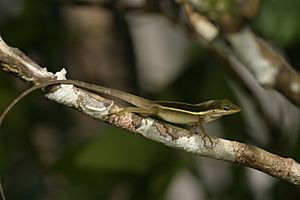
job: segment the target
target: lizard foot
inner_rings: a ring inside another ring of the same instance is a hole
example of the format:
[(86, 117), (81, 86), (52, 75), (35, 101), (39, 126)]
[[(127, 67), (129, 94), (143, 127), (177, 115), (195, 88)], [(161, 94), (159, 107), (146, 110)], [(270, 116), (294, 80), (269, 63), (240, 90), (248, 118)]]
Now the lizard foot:
[[(207, 149), (211, 149), (215, 147), (218, 142), (219, 141), (216, 137), (205, 134), (202, 134), (202, 139), (204, 143), (204, 145)], [(209, 145), (207, 144), (208, 142), (209, 140)]]
[[(200, 135), (201, 134), (202, 139), (204, 143), (204, 146), (209, 149), (214, 148), (218, 142), (219, 141), (218, 138), (217, 138), (213, 136), (208, 135), (203, 127), (199, 126), (193, 126), (190, 131), (194, 134)], [(210, 145), (207, 144), (209, 141)]]

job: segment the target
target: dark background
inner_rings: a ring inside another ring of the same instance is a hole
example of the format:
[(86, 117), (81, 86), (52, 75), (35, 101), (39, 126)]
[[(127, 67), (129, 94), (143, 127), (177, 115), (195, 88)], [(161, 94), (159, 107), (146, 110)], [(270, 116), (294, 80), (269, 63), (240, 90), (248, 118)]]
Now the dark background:
[[(0, 0), (0, 34), (7, 43), (18, 48), (42, 66), (53, 72), (66, 68), (68, 77), (120, 89), (152, 99), (174, 100), (193, 103), (218, 98), (227, 98), (241, 106), (244, 112), (223, 118), (207, 126), (210, 132), (224, 138), (252, 144), (284, 157), (290, 157), (300, 162), (299, 110), (272, 89), (260, 89), (269, 99), (269, 105), (265, 105), (250, 87), (217, 56), (194, 38), (186, 24), (181, 9), (170, 1), (162, 1), (158, 8), (155, 1), (146, 6), (139, 4), (129, 7), (116, 5), (119, 1), (102, 1), (98, 4), (82, 3), (72, 1), (28, 0)], [(211, 159), (194, 156), (162, 145), (94, 120), (75, 111), (47, 100), (37, 91), (23, 100), (8, 115), (0, 131), (0, 170), (4, 187), (8, 200), (19, 199), (109, 199), (113, 200), (138, 199), (268, 199), (295, 199), (300, 198), (299, 188), (254, 170)], [(258, 35), (262, 36), (287, 58), (292, 65), (299, 70), (300, 54), (300, 2), (296, 0), (268, 0), (263, 2), (259, 16), (250, 24)], [(0, 76), (0, 105), (2, 109), (18, 94), (28, 86), (17, 79), (2, 72)]]

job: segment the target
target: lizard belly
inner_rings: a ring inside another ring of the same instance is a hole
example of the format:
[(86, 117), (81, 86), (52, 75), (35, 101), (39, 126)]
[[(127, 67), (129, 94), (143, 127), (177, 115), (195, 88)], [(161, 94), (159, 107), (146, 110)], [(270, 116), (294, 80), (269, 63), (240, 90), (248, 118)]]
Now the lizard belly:
[(173, 111), (172, 109), (172, 111), (161, 109), (160, 109), (157, 115), (159, 117), (165, 121), (172, 123), (179, 124), (195, 125), (199, 123), (199, 118), (197, 115), (193, 115), (188, 113)]

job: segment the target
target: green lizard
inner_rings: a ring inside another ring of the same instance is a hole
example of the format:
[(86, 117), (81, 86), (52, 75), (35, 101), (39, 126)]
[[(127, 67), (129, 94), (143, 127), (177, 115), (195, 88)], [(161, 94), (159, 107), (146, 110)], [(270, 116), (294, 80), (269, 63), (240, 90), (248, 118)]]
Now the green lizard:
[(21, 99), (25, 96), (33, 91), (47, 86), (61, 84), (69, 84), (74, 85), (80, 88), (88, 90), (93, 92), (106, 94), (122, 100), (131, 104), (136, 107), (127, 107), (123, 109), (120, 113), (128, 112), (135, 113), (145, 116), (149, 116), (153, 115), (157, 116), (165, 121), (172, 123), (199, 126), (203, 134), (206, 134), (204, 129), (203, 124), (217, 119), (225, 115), (229, 115), (240, 111), (241, 109), (236, 105), (226, 99), (216, 100), (212, 100), (201, 103), (195, 104), (190, 104), (178, 102), (168, 101), (152, 101), (138, 96), (114, 89), (109, 88), (97, 85), (75, 80), (54, 80), (37, 85), (33, 86), (22, 93), (4, 110), (0, 117), (0, 126), (7, 112)]

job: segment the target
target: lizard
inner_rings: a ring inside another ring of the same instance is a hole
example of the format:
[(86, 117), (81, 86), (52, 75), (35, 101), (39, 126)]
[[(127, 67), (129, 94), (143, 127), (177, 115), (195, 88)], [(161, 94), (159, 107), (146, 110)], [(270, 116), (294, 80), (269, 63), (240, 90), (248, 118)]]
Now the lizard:
[[(203, 126), (203, 124), (217, 119), (223, 116), (233, 114), (241, 111), (241, 108), (230, 101), (226, 99), (212, 100), (207, 101), (196, 104), (191, 104), (173, 101), (154, 101), (122, 91), (77, 80), (53, 80), (35, 85), (24, 91), (9, 104), (0, 116), (0, 127), (7, 113), (11, 110), (12, 107), (28, 94), (36, 90), (52, 85), (67, 84), (74, 85), (80, 88), (97, 93), (101, 93), (112, 96), (134, 105), (136, 107), (126, 107), (122, 110), (116, 113), (110, 113), (113, 114), (120, 114), (126, 112), (136, 113), (145, 116), (155, 115), (167, 122), (178, 124), (184, 124), (199, 127), (204, 136), (207, 136), (206, 132)], [(2, 199), (5, 200), (5, 197), (1, 181), (0, 179), (0, 191)], [(213, 144), (209, 136), (208, 138), (212, 144)]]
[(183, 124), (195, 126), (198, 126), (203, 134), (206, 135), (206, 133), (203, 124), (213, 121), (223, 116), (233, 114), (241, 111), (241, 108), (230, 101), (226, 99), (211, 100), (195, 104), (191, 104), (173, 101), (154, 101), (132, 94), (118, 90), (81, 81), (68, 79), (70, 80), (57, 80), (49, 81), (35, 85), (24, 91), (9, 104), (1, 115), (0, 118), (0, 127), (4, 118), (11, 108), (19, 101), (28, 94), (38, 89), (53, 85), (66, 84), (74, 85), (82, 89), (97, 93), (102, 93), (124, 101), (135, 106), (133, 107), (126, 107), (117, 113), (110, 113), (113, 114), (120, 114), (125, 112), (129, 112), (139, 114), (143, 116), (150, 116), (155, 115), (167, 122), (178, 124)]

